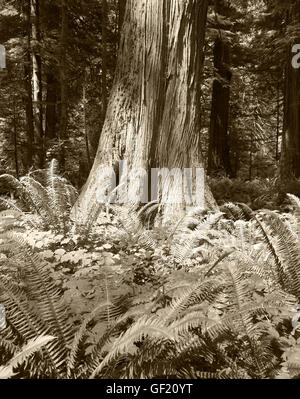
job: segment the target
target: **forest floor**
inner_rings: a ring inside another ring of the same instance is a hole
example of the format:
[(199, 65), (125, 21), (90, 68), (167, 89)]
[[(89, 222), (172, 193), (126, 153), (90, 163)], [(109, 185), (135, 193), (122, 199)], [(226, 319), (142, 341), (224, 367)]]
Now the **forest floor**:
[(19, 182), (6, 177), (18, 185), (18, 200), (1, 199), (10, 209), (0, 212), (0, 302), (5, 310), (5, 319), (0, 320), (0, 378), (149, 378), (158, 377), (191, 378), (294, 378), (300, 375), (300, 340), (298, 319), (300, 288), (300, 200), (291, 194), (280, 213), (272, 197), (271, 182), (254, 181), (238, 187), (235, 183), (211, 182), (214, 195), (227, 191), (219, 211), (213, 212), (196, 209), (181, 220), (164, 224), (157, 218), (155, 224), (144, 223), (151, 214), (130, 208), (113, 206), (110, 212), (103, 209), (80, 224), (71, 219), (71, 211), (77, 192), (60, 177), (50, 173), (44, 186), (33, 179), (25, 178)]

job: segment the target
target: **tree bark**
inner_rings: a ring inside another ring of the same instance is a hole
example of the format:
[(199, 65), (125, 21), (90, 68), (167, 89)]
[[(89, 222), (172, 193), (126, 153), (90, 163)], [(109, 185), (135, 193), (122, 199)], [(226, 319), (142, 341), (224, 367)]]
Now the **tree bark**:
[(126, 0), (118, 0), (118, 37), (119, 35), (118, 40), (119, 38), (118, 42), (120, 43), (122, 27), (124, 20), (126, 4)]
[(13, 98), (13, 131), (14, 151), (14, 155), (15, 167), (15, 171), (17, 179), (19, 179), (19, 168), (18, 149), (18, 137), (17, 122), (17, 118), (16, 99), (14, 95)]
[[(294, 39), (293, 43), (288, 46), (287, 63), (285, 70), (284, 106), (284, 116), (281, 154), (280, 167), (280, 189), (283, 194), (288, 191), (294, 179), (300, 177), (300, 69), (294, 68), (292, 64), (292, 59), (294, 55), (291, 50), (293, 44), (300, 43), (300, 37)], [(300, 0), (295, 0), (290, 11), (290, 21), (295, 24), (300, 22)]]
[(107, 35), (108, 13), (107, 2), (106, 0), (102, 0), (102, 94), (103, 112), (104, 118), (106, 113), (108, 97), (107, 90)]
[[(129, 168), (142, 168), (146, 170), (157, 167), (174, 168), (203, 167), (199, 148), (200, 110), (200, 89), (203, 60), (203, 51), (208, 2), (207, 0), (127, 0), (115, 78), (96, 157), (88, 179), (82, 191), (76, 207), (86, 212), (96, 201), (96, 193), (101, 183), (98, 179), (103, 167), (113, 165), (120, 160), (127, 160)], [(205, 202), (209, 205), (214, 205), (214, 201), (208, 189)]]
[(230, 46), (225, 40), (220, 37), (217, 37), (214, 45), (214, 60), (215, 76), (213, 84), (212, 99), (210, 122), (209, 137), (208, 162), (208, 175), (223, 173), (232, 177), (232, 171), (230, 159), (229, 142), (228, 128), (229, 118), (230, 96), (230, 85), (232, 74), (230, 70)]
[(57, 114), (56, 110), (57, 106), (57, 99), (58, 83), (55, 76), (53, 72), (48, 72), (46, 77), (47, 81), (46, 107), (45, 135), (46, 138), (51, 139), (55, 139), (57, 136)]
[(287, 168), (284, 172), (285, 178), (300, 177), (300, 69), (294, 69), (289, 61), (286, 70), (285, 98), (284, 121), (284, 126), (282, 148), (283, 161), (282, 167)]
[(88, 165), (88, 169), (90, 170), (92, 165), (91, 157), (90, 153), (89, 142), (88, 128), (87, 117), (87, 107), (86, 88), (86, 74), (83, 86), (83, 120), (84, 133), (85, 139), (86, 149), (86, 153)]
[(27, 42), (24, 66), (24, 83), (26, 96), (25, 97), (26, 126), (26, 139), (27, 143), (26, 150), (26, 169), (28, 169), (33, 165), (34, 147), (34, 131), (33, 114), (32, 91), (32, 69), (31, 46), (31, 7), (30, 0), (27, 0), (24, 5), (24, 12), (26, 23), (26, 30)]
[(60, 60), (59, 64), (60, 86), (60, 121), (59, 134), (60, 148), (59, 161), (62, 171), (65, 170), (65, 141), (67, 132), (68, 114), (68, 92), (67, 75), (66, 71), (67, 67), (67, 40), (68, 24), (67, 5), (65, 0), (61, 0), (61, 22), (60, 45)]
[(214, 0), (215, 21), (218, 32), (214, 45), (214, 75), (210, 122), (209, 137), (208, 160), (208, 175), (223, 173), (232, 177), (232, 170), (230, 158), (229, 136), (228, 131), (230, 104), (230, 87), (232, 75), (231, 70), (231, 50), (230, 45), (220, 27), (219, 17), (230, 17), (231, 11), (229, 2), (222, 0)]
[(45, 160), (44, 145), (43, 118), (42, 77), (42, 65), (40, 53), (41, 49), (40, 15), (40, 7), (39, 0), (31, 0), (31, 7), (32, 29), (32, 45), (33, 49), (32, 54), (32, 60), (33, 66), (32, 70), (33, 90), (33, 112), (34, 124), (35, 136), (39, 144), (39, 166), (43, 169)]

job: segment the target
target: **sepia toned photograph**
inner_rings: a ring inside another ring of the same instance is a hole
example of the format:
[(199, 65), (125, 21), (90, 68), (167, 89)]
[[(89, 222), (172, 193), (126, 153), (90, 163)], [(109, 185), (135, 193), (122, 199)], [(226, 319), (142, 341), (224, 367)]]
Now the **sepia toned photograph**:
[(196, 394), (196, 380), (288, 380), (300, 378), (300, 0), (0, 0), (0, 380), (106, 380), (103, 394), (128, 396)]

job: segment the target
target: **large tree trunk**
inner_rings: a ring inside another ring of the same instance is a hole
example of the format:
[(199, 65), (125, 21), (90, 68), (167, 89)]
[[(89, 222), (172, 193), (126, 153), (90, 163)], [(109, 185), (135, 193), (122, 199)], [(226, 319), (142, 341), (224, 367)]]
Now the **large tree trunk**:
[[(126, 8), (116, 72), (105, 121), (99, 143), (97, 154), (87, 182), (83, 189), (76, 207), (86, 212), (96, 200), (96, 194), (100, 184), (99, 177), (104, 167), (111, 165), (120, 160), (127, 160), (129, 168), (142, 168), (148, 171), (152, 168), (181, 168), (203, 167), (199, 147), (200, 109), (200, 89), (203, 61), (203, 51), (208, 4), (208, 0), (127, 0)], [(207, 205), (214, 204), (213, 198), (207, 189)]]
[[(294, 55), (291, 50), (292, 45), (288, 47), (287, 64), (285, 70), (285, 82), (284, 105), (284, 112), (283, 131), (280, 168), (281, 191), (283, 195), (286, 191), (291, 191), (291, 187), (293, 184), (293, 180), (300, 177), (300, 69), (295, 68), (292, 64), (292, 59)], [(290, 12), (290, 20), (294, 24), (300, 22), (300, 0), (295, 0)], [(295, 44), (300, 43), (300, 37), (294, 40)]]

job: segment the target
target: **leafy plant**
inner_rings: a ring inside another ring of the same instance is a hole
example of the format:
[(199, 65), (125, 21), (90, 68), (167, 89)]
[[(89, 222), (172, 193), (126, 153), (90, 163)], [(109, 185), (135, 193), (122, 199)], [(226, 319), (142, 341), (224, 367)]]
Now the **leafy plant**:
[(57, 174), (57, 164), (56, 160), (52, 160), (48, 169), (44, 171), (31, 172), (26, 176), (20, 178), (20, 181), (11, 175), (1, 175), (0, 179), (17, 191), (18, 196), (22, 205), (18, 205), (12, 200), (2, 198), (1, 201), (5, 206), (23, 214), (27, 221), (28, 215), (27, 210), (38, 216), (37, 221), (30, 216), (29, 221), (35, 227), (39, 226), (44, 229), (52, 229), (57, 232), (66, 233), (71, 227), (70, 213), (77, 197), (77, 193), (74, 187), (69, 184), (66, 180)]
[(30, 340), (29, 340), (27, 344), (22, 347), (20, 352), (14, 354), (13, 358), (9, 360), (8, 364), (4, 366), (0, 366), (0, 379), (7, 379), (13, 377), (14, 375), (13, 369), (21, 365), (25, 362), (29, 360), (29, 359), (34, 353), (38, 351), (49, 342), (56, 338), (55, 337), (49, 336), (39, 336)]

